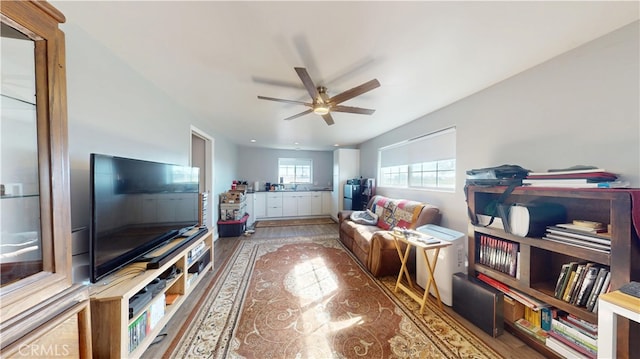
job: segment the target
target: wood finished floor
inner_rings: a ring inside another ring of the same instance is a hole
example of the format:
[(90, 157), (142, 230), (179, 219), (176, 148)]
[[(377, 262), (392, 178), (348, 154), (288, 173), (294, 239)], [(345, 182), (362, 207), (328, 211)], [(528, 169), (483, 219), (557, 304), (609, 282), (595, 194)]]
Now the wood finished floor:
[[(253, 240), (268, 238), (279, 238), (301, 236), (306, 236), (338, 233), (338, 224), (326, 224), (322, 225), (293, 226), (258, 228), (255, 233), (249, 237), (244, 236), (219, 238), (215, 241), (214, 250), (214, 263), (213, 270), (206, 275), (164, 329), (162, 334), (157, 339), (156, 343), (151, 345), (141, 358), (153, 359), (160, 358), (164, 355), (172, 341), (188, 316), (193, 311), (198, 299), (204, 295), (204, 290), (207, 286), (206, 283), (212, 280), (219, 269), (224, 265), (225, 261), (234, 251), (239, 241), (248, 239)], [(497, 338), (493, 338), (477, 328), (445, 305), (445, 311), (461, 323), (489, 345), (504, 356), (511, 359), (535, 359), (544, 358), (544, 356), (535, 351), (509, 333), (505, 333)]]

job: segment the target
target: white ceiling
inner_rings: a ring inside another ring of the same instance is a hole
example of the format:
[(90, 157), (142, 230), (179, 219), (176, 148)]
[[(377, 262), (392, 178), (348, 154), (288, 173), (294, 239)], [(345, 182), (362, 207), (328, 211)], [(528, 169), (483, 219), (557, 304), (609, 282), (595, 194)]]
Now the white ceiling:
[[(539, 2), (426, 1), (422, 2), (307, 2), (139, 1), (135, 2), (51, 1), (67, 17), (67, 22), (79, 27), (194, 114), (213, 122), (215, 130), (241, 145), (289, 149), (332, 150), (334, 145), (353, 146), (443, 107), (634, 21), (639, 18), (637, 1), (615, 2)], [(377, 77), (382, 86), (342, 104), (375, 109), (373, 116), (333, 112), (335, 125), (327, 126), (320, 116), (310, 114), (287, 122), (282, 119), (306, 110), (304, 106), (256, 99), (258, 95), (301, 101), (311, 100), (293, 67), (306, 67), (317, 85), (327, 86), (330, 97)]]

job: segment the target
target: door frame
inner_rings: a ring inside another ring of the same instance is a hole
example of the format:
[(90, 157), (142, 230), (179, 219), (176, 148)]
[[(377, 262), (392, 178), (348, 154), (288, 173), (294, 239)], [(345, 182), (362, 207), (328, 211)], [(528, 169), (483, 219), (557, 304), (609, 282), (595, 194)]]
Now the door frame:
[(214, 154), (215, 142), (214, 138), (195, 126), (191, 125), (189, 142), (190, 144), (189, 150), (190, 156), (189, 160), (191, 165), (193, 165), (193, 137), (195, 136), (205, 141), (205, 159), (204, 161), (207, 168), (205, 168), (205, 183), (204, 190), (208, 195), (208, 207), (206, 212), (210, 214), (207, 218), (207, 227), (215, 232), (215, 228), (213, 225), (213, 214), (216, 212), (211, 208), (213, 207), (212, 194), (215, 187), (214, 181), (215, 177)]

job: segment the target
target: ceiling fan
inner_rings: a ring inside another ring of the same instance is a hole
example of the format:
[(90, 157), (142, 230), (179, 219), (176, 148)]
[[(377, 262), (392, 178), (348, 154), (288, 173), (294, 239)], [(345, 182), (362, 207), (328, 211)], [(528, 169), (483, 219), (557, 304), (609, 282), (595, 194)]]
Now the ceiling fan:
[(340, 105), (341, 103), (374, 89), (380, 86), (379, 80), (374, 79), (351, 89), (345, 91), (332, 97), (328, 96), (326, 87), (320, 86), (316, 86), (305, 68), (296, 67), (295, 70), (302, 81), (310, 96), (311, 96), (312, 102), (295, 101), (262, 96), (258, 96), (258, 99), (305, 105), (310, 109), (284, 119), (285, 120), (291, 120), (313, 112), (323, 117), (327, 125), (333, 125), (334, 121), (330, 112), (341, 112), (371, 115), (376, 110)]

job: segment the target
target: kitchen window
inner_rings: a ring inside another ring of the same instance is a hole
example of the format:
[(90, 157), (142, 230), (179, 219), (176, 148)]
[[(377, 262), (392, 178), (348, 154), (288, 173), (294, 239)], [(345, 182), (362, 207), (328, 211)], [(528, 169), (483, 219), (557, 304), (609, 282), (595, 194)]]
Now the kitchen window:
[(388, 187), (422, 189), (455, 190), (456, 166), (455, 150), (456, 144), (456, 131), (453, 127), (443, 130), (428, 134), (379, 149), (379, 185)]
[(313, 176), (312, 172), (313, 162), (311, 159), (292, 158), (279, 158), (278, 163), (278, 176), (283, 184), (311, 184)]

